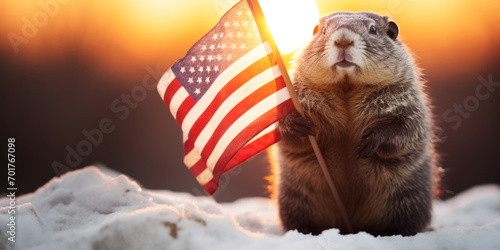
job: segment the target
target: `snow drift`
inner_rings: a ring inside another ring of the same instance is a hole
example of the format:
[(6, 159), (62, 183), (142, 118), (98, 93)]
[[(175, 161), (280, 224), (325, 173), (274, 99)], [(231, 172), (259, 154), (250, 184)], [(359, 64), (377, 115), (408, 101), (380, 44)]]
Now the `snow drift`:
[(59, 178), (55, 178), (35, 192), (16, 198), (16, 233), (15, 242), (8, 241), (9, 205), (10, 200), (4, 197), (0, 201), (0, 249), (203, 249), (379, 249), (500, 249), (500, 188), (495, 185), (477, 186), (447, 201), (434, 203), (433, 231), (421, 233), (411, 237), (394, 236), (388, 237), (375, 237), (363, 232), (352, 235), (340, 235), (337, 229), (330, 229), (317, 236), (306, 235), (293, 231), (284, 232), (281, 228), (275, 202), (266, 198), (244, 198), (232, 203), (219, 204), (209, 197), (196, 197), (189, 194), (166, 191), (155, 191), (143, 189), (135, 182), (123, 175), (116, 176), (105, 174), (96, 167), (89, 167), (68, 173)]

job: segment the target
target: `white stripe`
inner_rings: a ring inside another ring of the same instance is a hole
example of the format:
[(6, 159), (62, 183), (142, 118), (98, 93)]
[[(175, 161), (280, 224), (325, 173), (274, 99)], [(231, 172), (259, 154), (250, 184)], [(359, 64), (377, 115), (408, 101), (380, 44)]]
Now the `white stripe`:
[(213, 179), (213, 176), (210, 170), (208, 168), (206, 169), (196, 177), (197, 180), (202, 186), (206, 184), (211, 180)]
[[(170, 102), (170, 111), (174, 118), (176, 118), (177, 112), (179, 108), (182, 103), (189, 95), (189, 93), (182, 87), (180, 87), (173, 96)], [(162, 99), (164, 99), (164, 97), (166, 90), (175, 78), (175, 76), (170, 67), (165, 74), (162, 77), (159, 82), (157, 86), (157, 89)]]
[(224, 151), (236, 136), (248, 126), (249, 121), (253, 121), (278, 105), (291, 98), (290, 97), (287, 88), (283, 88), (264, 99), (246, 112), (241, 116), (231, 125), (218, 142), (214, 149), (212, 153), (209, 157), (207, 161), (207, 167), (212, 171), (221, 155), (222, 155)]
[(247, 143), (246, 142), (245, 146), (255, 141), (261, 137), (277, 129), (278, 127), (278, 122), (275, 122), (262, 131), (254, 137)]
[(170, 67), (164, 74), (160, 80), (157, 86), (157, 89), (162, 99), (164, 99), (164, 97), (166, 90), (171, 82), (175, 79), (175, 76), (172, 71)]
[(182, 87), (180, 87), (174, 95), (171, 100), (170, 105), (170, 110), (174, 118), (177, 120), (177, 113), (180, 106), (183, 102), (185, 99), (189, 97), (189, 93)]
[(198, 102), (194, 106), (186, 116), (182, 124), (182, 129), (184, 136), (184, 141), (186, 141), (186, 138), (196, 120), (200, 117), (201, 113), (205, 111), (219, 91), (232, 79), (242, 71), (263, 57), (273, 52), (268, 42), (266, 42), (258, 46), (243, 56), (232, 64), (223, 72), (219, 76), (208, 90)]
[(229, 112), (245, 98), (251, 93), (257, 90), (264, 85), (282, 75), (281, 74), (278, 66), (277, 65), (273, 67), (266, 70), (253, 78), (246, 83), (230, 95), (221, 105), (214, 114), (210, 121), (206, 125), (197, 138), (190, 138), (195, 140), (195, 147), (199, 149), (202, 153), (204, 147), (215, 131), (218, 125)]
[(201, 160), (201, 156), (196, 149), (192, 149), (189, 153), (184, 156), (184, 163), (188, 168), (189, 169), (193, 166), (200, 160)]

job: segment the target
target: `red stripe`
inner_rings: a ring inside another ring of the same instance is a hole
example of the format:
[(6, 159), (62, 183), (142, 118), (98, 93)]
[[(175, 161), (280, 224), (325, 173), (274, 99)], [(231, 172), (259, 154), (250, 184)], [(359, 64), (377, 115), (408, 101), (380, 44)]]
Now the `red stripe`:
[(182, 123), (184, 119), (188, 113), (193, 107), (196, 103), (197, 102), (193, 99), (188, 94), (188, 96), (182, 103), (179, 107), (179, 110), (178, 108), (176, 119), (180, 127), (182, 128)]
[[(263, 72), (267, 68), (271, 67), (268, 58), (266, 56), (256, 62), (245, 69), (232, 79), (218, 92), (209, 105), (197, 119), (188, 134), (188, 138), (192, 138), (193, 143), (210, 120), (223, 102), (233, 93), (244, 84), (250, 80), (257, 75)], [(194, 145), (188, 145), (188, 148), (194, 147)]]
[(170, 109), (170, 104), (171, 100), (175, 94), (182, 86), (177, 79), (178, 78), (174, 78), (167, 88), (164, 94), (164, 101), (168, 108)]
[(202, 159), (201, 159), (194, 165), (189, 169), (192, 174), (196, 177), (201, 173), (207, 168), (205, 161)]
[(227, 164), (240, 148), (242, 148), (247, 142), (270, 124), (275, 122), (281, 117), (294, 110), (293, 102), (289, 98), (288, 100), (280, 104), (276, 107), (270, 110), (251, 123), (240, 133), (235, 137), (225, 150), (215, 165), (213, 173), (214, 179), (218, 180)]
[(184, 143), (184, 155), (187, 155), (190, 151), (194, 149), (194, 142), (190, 139), (188, 138)]
[[(239, 103), (222, 119), (206, 144), (203, 148), (201, 155), (207, 160), (210, 155), (214, 149), (220, 139), (233, 123), (238, 119), (246, 112), (265, 98), (273, 94), (278, 90), (287, 87), (282, 77), (276, 79), (271, 81), (249, 95)], [(246, 141), (250, 140), (255, 134), (253, 136), (246, 139)], [(261, 132), (265, 127), (258, 131)], [(266, 127), (270, 124), (267, 122)]]
[(214, 178), (207, 183), (208, 184), (203, 185), (203, 187), (205, 190), (209, 195), (213, 195), (218, 188), (218, 180), (217, 182)]
[(231, 159), (224, 169), (222, 174), (224, 174), (236, 167), (247, 160), (251, 157), (258, 154), (268, 147), (280, 140), (280, 134), (278, 130), (279, 129), (275, 129), (264, 135), (252, 142), (246, 145), (238, 151), (236, 153)]

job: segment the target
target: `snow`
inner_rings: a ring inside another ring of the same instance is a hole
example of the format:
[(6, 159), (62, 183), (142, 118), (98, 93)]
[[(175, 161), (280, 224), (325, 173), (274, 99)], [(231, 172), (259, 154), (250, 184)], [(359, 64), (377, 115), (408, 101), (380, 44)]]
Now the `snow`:
[(53, 179), (34, 193), (16, 197), (16, 221), (15, 242), (8, 241), (9, 205), (10, 201), (7, 197), (0, 200), (0, 249), (205, 249), (398, 249), (500, 249), (500, 187), (493, 185), (487, 185), (475, 187), (446, 201), (435, 201), (432, 226), (435, 230), (408, 237), (397, 236), (385, 237), (375, 237), (363, 232), (351, 235), (340, 235), (338, 230), (334, 229), (327, 230), (318, 236), (306, 235), (293, 231), (284, 232), (280, 226), (276, 205), (272, 200), (265, 198), (244, 198), (231, 203), (218, 204), (211, 197), (198, 197), (185, 193), (177, 193), (169, 191), (157, 191), (142, 189), (137, 183), (126, 176), (117, 174), (111, 171), (102, 171), (95, 167), (87, 167)]

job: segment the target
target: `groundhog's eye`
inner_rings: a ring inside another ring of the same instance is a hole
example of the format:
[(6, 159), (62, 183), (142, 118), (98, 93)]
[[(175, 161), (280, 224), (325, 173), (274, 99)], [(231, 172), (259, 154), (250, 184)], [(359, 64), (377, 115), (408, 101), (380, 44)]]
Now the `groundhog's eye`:
[(322, 34), (325, 35), (326, 33), (326, 26), (324, 26), (322, 30)]
[(369, 28), (369, 32), (372, 34), (376, 34), (376, 29), (374, 25), (371, 25)]

